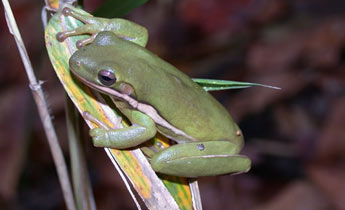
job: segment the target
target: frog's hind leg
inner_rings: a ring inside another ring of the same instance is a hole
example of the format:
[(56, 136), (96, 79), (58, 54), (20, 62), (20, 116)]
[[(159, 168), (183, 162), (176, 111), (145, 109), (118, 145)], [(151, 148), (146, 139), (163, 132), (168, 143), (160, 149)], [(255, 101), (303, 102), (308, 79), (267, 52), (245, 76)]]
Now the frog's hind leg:
[(251, 162), (248, 157), (238, 154), (239, 150), (238, 146), (228, 141), (209, 141), (205, 142), (197, 142), (180, 144), (174, 145), (164, 150), (157, 153), (151, 160), (151, 165), (156, 172), (177, 176), (189, 177), (210, 176), (234, 173), (242, 173), (247, 172), (250, 168)]

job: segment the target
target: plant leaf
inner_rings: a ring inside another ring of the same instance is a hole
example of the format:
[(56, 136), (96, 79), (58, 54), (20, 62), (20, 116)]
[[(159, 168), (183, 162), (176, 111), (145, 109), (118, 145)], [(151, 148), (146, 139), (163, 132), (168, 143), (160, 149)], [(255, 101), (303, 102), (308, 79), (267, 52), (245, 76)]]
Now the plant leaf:
[(149, 0), (108, 0), (108, 1), (98, 8), (93, 12), (93, 15), (101, 17), (109, 18), (120, 17), (125, 15), (134, 9), (147, 2)]
[[(68, 95), (71, 99), (80, 113), (87, 111), (100, 120), (112, 128), (117, 122), (117, 113), (107, 104), (105, 99), (96, 91), (94, 91), (73, 78), (69, 70), (68, 59), (76, 49), (75, 47), (76, 41), (86, 36), (77, 36), (69, 38), (63, 43), (58, 42), (55, 36), (57, 32), (73, 29), (81, 25), (80, 22), (70, 17), (62, 16), (59, 12), (50, 19), (45, 32), (46, 45), (51, 62), (57, 75), (65, 89)], [(178, 177), (174, 177), (170, 180), (165, 178), (163, 183), (156, 175), (146, 158), (139, 149), (133, 150), (124, 150), (106, 149), (106, 151), (112, 161), (116, 160), (148, 208), (149, 209), (192, 209), (192, 202), (191, 193), (188, 184), (187, 179)], [(156, 141), (164, 141), (163, 137), (153, 139)], [(90, 128), (94, 127), (93, 123), (87, 122)], [(86, 14), (88, 14), (80, 10), (77, 11)]]
[(203, 79), (193, 78), (193, 81), (200, 85), (201, 86), (207, 91), (225, 90), (230, 89), (238, 89), (252, 87), (256, 86), (270, 88), (275, 89), (279, 89), (281, 88), (277, 87), (266, 85), (256, 83), (242, 82), (226, 80), (221, 80), (207, 79)]

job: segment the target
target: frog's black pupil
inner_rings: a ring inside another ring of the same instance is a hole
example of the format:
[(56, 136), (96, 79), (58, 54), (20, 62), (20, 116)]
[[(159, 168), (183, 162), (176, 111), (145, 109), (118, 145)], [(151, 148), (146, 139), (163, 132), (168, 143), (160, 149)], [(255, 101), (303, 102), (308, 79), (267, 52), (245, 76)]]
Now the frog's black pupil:
[(109, 86), (115, 83), (116, 82), (116, 78), (113, 72), (108, 70), (100, 70), (98, 74), (99, 81), (104, 85)]
[(106, 76), (101, 76), (102, 78), (102, 80), (109, 81), (112, 79)]

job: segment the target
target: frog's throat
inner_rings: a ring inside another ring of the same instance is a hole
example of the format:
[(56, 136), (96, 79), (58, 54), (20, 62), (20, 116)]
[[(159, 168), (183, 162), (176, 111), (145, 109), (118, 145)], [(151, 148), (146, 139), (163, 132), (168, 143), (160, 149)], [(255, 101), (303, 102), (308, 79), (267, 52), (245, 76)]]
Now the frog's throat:
[[(150, 105), (143, 103), (140, 102), (129, 96), (130, 95), (123, 94), (111, 88), (95, 84), (81, 77), (77, 74), (73, 74), (79, 79), (88, 86), (95, 89), (112, 96), (121, 100), (125, 101), (131, 106), (135, 109), (140, 111), (144, 113), (153, 119), (153, 121), (161, 126), (166, 128), (170, 130), (175, 134), (178, 136), (182, 136), (186, 139), (190, 141), (196, 141), (198, 140), (194, 138), (187, 134), (183, 131), (179, 129), (172, 125), (167, 121), (159, 114), (155, 108)], [(186, 142), (186, 140), (176, 139), (176, 137), (165, 135), (169, 138), (175, 140), (179, 143)]]

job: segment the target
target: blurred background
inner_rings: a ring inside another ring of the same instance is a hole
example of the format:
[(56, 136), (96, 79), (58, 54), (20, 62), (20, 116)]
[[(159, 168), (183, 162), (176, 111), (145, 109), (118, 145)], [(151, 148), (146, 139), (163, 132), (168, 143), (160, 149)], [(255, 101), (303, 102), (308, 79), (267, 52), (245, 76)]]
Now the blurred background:
[[(249, 210), (329, 210), (345, 210), (345, 31), (345, 1), (340, 0), (151, 0), (144, 5), (136, 9), (125, 17), (146, 27), (150, 35), (148, 48), (192, 77), (254, 82), (281, 87), (281, 91), (258, 87), (246, 89), (213, 92), (214, 96), (227, 108), (241, 128), (245, 136), (246, 144), (242, 153), (249, 156), (253, 162), (253, 167), (247, 174), (201, 178), (199, 182), (204, 209)], [(2, 12), (0, 18), (0, 127), (0, 209), (29, 209), (42, 210), (65, 209), (60, 186), (47, 142), (28, 84), (27, 78), (13, 38), (9, 32)], [(41, 13), (44, 1), (15, 0), (10, 2), (38, 78), (44, 82), (43, 87), (49, 100), (51, 112), (67, 160), (69, 160), (66, 136), (64, 109), (64, 91), (51, 66), (45, 49)], [(98, 209), (103, 210), (118, 209), (125, 210), (136, 209), (123, 183), (103, 150), (92, 146), (89, 139), (85, 139), (87, 158)], [(105, 1), (85, 0), (86, 11), (92, 11)]]

